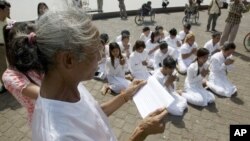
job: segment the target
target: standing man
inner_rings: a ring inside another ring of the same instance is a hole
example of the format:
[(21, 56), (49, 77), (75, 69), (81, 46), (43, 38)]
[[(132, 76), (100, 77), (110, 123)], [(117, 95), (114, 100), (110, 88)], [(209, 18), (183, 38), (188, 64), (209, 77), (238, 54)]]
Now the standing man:
[(0, 84), (0, 93), (2, 93), (6, 91), (6, 89), (4, 87), (2, 80), (2, 76), (7, 67), (6, 52), (4, 41), (3, 32), (3, 27), (8, 24), (7, 21), (10, 16), (10, 10), (11, 4), (4, 0), (1, 0), (0, 3), (0, 81), (1, 79)]
[(210, 25), (212, 21), (212, 30), (210, 31), (216, 32), (215, 28), (217, 20), (217, 18), (221, 15), (221, 11), (218, 1), (220, 0), (211, 0), (210, 4), (208, 8), (208, 12), (209, 18), (208, 16), (207, 31), (206, 29), (207, 33), (210, 29)]
[(239, 25), (241, 21), (242, 15), (242, 13), (249, 11), (249, 9), (247, 10), (241, 0), (234, 0), (234, 2), (230, 3), (229, 6), (229, 11), (228, 16), (226, 20), (226, 24), (224, 29), (220, 43), (220, 46), (224, 45), (224, 42), (228, 41), (230, 43), (234, 42), (236, 36), (238, 31)]
[(124, 0), (118, 0), (119, 2), (120, 13), (121, 19), (127, 19), (126, 7), (125, 6)]
[(103, 12), (103, 0), (97, 0), (98, 12), (101, 13)]

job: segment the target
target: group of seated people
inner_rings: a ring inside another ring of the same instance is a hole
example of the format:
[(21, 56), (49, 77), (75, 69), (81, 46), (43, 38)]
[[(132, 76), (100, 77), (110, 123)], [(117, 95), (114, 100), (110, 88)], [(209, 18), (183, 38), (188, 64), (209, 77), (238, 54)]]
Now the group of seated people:
[[(102, 90), (103, 95), (109, 92), (113, 94), (117, 94), (128, 87), (133, 79), (147, 80), (150, 76), (155, 77), (166, 91), (173, 96), (175, 100), (172, 105), (168, 108), (169, 113), (174, 115), (181, 116), (189, 103), (200, 106), (205, 106), (215, 101), (214, 93), (226, 97), (230, 97), (237, 92), (237, 88), (231, 83), (227, 77), (227, 73), (233, 68), (232, 65), (234, 62), (232, 55), (236, 47), (234, 43), (226, 43), (221, 48), (218, 44), (222, 33), (214, 32), (211, 39), (200, 49), (195, 41), (195, 35), (192, 33), (190, 24), (185, 24), (183, 30), (178, 33), (174, 27), (167, 32), (162, 26), (156, 26), (154, 31), (151, 31), (149, 27), (144, 27), (140, 36), (133, 46), (130, 42), (130, 32), (124, 29), (114, 42), (109, 43), (109, 38), (108, 34), (104, 33), (100, 35), (103, 46), (102, 58), (99, 63), (99, 67), (97, 73), (103, 73), (102, 79), (107, 81)], [(26, 52), (34, 52), (36, 48), (21, 47), (22, 44), (16, 48), (7, 48), (7, 59), (9, 63), (9, 67), (2, 76), (3, 81), (6, 88), (28, 111), (28, 120), (30, 124), (36, 98), (37, 99), (43, 77), (43, 75), (37, 72), (40, 66), (34, 62), (31, 64), (25, 64), (27, 58), (30, 59), (35, 56), (19, 56)], [(22, 32), (30, 33), (27, 38), (28, 42), (32, 41), (32, 25), (26, 24), (16, 25), (11, 30), (7, 28), (4, 30), (5, 41), (8, 45), (9, 40), (18, 32), (21, 27), (25, 31)], [(178, 74), (186, 75), (183, 90), (177, 90)]]
[[(237, 88), (231, 83), (227, 77), (227, 73), (232, 69), (233, 60), (232, 55), (236, 47), (234, 43), (225, 43), (223, 47), (220, 47), (219, 44), (221, 33), (217, 32), (212, 33), (212, 38), (202, 47), (198, 48), (198, 45), (195, 41), (195, 35), (192, 33), (190, 24), (185, 24), (183, 29), (177, 36), (177, 31), (174, 27), (168, 32), (165, 31), (162, 26), (156, 26), (155, 31), (151, 31), (149, 27), (143, 27), (141, 36), (136, 41), (133, 46), (130, 42), (130, 31), (125, 30), (117, 37), (116, 42), (108, 43), (109, 39), (108, 34), (105, 33), (100, 36), (104, 46), (104, 53), (103, 58), (99, 65), (100, 66), (98, 71), (104, 73), (107, 82), (102, 89), (102, 94), (110, 93), (117, 94), (126, 89), (133, 79), (147, 80), (151, 76), (155, 77), (166, 90), (170, 94), (175, 98), (175, 102), (167, 109), (171, 114), (181, 116), (187, 107), (187, 102), (199, 106), (206, 106), (215, 101), (214, 93), (226, 97), (230, 97), (237, 92)], [(177, 90), (176, 86), (178, 82), (178, 74), (186, 75), (186, 77), (183, 90)]]

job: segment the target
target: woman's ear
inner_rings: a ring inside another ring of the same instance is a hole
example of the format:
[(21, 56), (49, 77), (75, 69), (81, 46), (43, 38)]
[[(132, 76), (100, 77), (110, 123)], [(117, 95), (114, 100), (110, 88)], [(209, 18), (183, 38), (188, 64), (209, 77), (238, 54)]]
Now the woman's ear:
[(75, 62), (77, 62), (76, 58), (72, 53), (68, 52), (61, 52), (57, 54), (57, 62), (60, 63), (61, 67), (68, 69), (70, 69), (74, 68), (74, 67), (77, 63)]

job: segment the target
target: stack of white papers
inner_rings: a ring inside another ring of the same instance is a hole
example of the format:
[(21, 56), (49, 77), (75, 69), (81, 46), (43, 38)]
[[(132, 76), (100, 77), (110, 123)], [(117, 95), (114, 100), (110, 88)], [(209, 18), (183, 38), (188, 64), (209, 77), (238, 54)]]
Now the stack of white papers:
[(163, 86), (159, 83), (155, 77), (151, 76), (148, 80), (146, 85), (138, 91), (138, 93), (133, 97), (133, 101), (134, 101), (140, 114), (141, 114), (142, 118), (144, 118), (149, 114), (157, 109), (165, 107), (167, 108), (173, 103), (174, 99)]

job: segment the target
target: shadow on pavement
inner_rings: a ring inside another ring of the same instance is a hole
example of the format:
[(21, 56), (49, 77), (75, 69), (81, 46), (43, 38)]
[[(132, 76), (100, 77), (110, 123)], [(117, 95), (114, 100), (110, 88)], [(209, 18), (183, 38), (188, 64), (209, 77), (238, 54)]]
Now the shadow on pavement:
[(231, 97), (230, 100), (236, 104), (240, 105), (244, 105), (244, 101), (239, 98), (240, 97), (234, 96), (236, 97)]
[(0, 111), (2, 111), (2, 110), (10, 108), (10, 109), (14, 110), (18, 109), (22, 107), (16, 100), (12, 95), (7, 92), (5, 93), (0, 95)]
[(250, 56), (249, 58), (250, 55), (248, 56), (245, 55), (235, 51), (233, 55), (240, 58), (241, 59), (247, 62), (249, 62), (250, 60)]
[(180, 128), (185, 128), (185, 121), (184, 123), (183, 118), (187, 112), (183, 112), (185, 113), (181, 116), (177, 116), (171, 115), (167, 116), (166, 121), (167, 122), (171, 122), (175, 127)]

